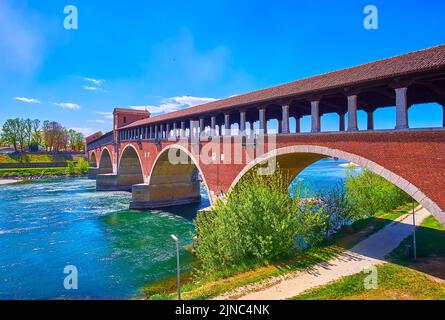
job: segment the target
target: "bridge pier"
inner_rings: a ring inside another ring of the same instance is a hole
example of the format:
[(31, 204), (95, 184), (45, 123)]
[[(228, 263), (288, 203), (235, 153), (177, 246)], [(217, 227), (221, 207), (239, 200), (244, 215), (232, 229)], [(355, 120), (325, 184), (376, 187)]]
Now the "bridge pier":
[(140, 184), (133, 185), (132, 190), (132, 200), (130, 204), (130, 209), (143, 210), (157, 209), (174, 206), (198, 203), (201, 201), (200, 188), (200, 181), (191, 181), (193, 182), (188, 182), (165, 184), (156, 185)]
[(88, 171), (88, 179), (93, 180), (95, 180), (97, 176), (99, 173), (99, 168), (90, 168)]
[(131, 191), (133, 185), (141, 182), (140, 175), (134, 174), (118, 174), (111, 173), (107, 174), (97, 174), (96, 179), (96, 191)]

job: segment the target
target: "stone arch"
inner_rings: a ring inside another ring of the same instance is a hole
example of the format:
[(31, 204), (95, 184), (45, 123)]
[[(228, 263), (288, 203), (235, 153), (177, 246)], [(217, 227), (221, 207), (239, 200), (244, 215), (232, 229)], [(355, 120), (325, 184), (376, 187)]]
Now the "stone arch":
[(262, 166), (270, 160), (275, 161), (279, 164), (281, 169), (288, 172), (290, 176), (296, 177), (302, 170), (311, 164), (321, 159), (328, 157), (334, 157), (353, 162), (366, 169), (379, 175), (395, 185), (408, 194), (425, 208), (438, 220), (445, 226), (445, 212), (432, 200), (422, 192), (419, 188), (402, 177), (372, 161), (358, 155), (331, 148), (312, 145), (298, 145), (294, 146), (280, 148), (265, 154), (246, 165), (233, 181), (230, 188), (231, 189), (236, 185), (245, 174), (254, 168)]
[[(184, 147), (179, 145), (170, 145), (163, 149), (158, 155), (154, 162), (149, 176), (148, 185), (148, 197), (146, 194), (146, 207), (161, 207), (179, 205), (183, 204), (198, 203), (201, 201), (200, 185), (201, 182), (199, 178), (201, 177), (210, 201), (210, 196), (207, 182), (198, 162), (191, 152)], [(173, 149), (176, 153), (177, 159), (187, 159), (187, 161), (176, 161), (172, 163), (169, 158), (169, 154)]]
[(119, 158), (117, 174), (118, 174), (118, 181), (119, 185), (123, 185), (130, 186), (136, 184), (140, 184), (144, 182), (143, 168), (141, 159), (137, 150), (132, 144), (128, 144), (122, 151)]
[(105, 147), (102, 151), (100, 157), (98, 170), (98, 174), (109, 174), (113, 173), (113, 166), (111, 154), (109, 150)]

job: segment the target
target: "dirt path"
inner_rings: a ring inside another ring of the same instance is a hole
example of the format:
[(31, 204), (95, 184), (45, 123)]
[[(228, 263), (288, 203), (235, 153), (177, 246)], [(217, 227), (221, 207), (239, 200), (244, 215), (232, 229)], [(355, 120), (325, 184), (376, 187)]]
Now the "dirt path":
[[(397, 247), (401, 242), (412, 233), (412, 215), (403, 215), (403, 216), (368, 238), (359, 243), (351, 249), (346, 251), (339, 256), (327, 262), (318, 264), (312, 268), (304, 271), (296, 272), (281, 278), (275, 278), (256, 284), (244, 287), (216, 298), (218, 300), (230, 299), (251, 300), (279, 300), (291, 298), (309, 289), (324, 285), (343, 277), (362, 272), (364, 269), (374, 265), (385, 263), (384, 257)], [(430, 215), (428, 211), (422, 208), (416, 212), (416, 225), (420, 225), (424, 219)]]

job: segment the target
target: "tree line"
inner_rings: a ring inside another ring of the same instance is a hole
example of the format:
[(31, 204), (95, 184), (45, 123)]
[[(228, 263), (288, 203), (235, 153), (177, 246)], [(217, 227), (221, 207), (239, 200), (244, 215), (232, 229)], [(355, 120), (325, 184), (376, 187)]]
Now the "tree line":
[(80, 151), (85, 150), (85, 138), (83, 134), (72, 129), (67, 129), (57, 122), (47, 120), (42, 122), (37, 119), (22, 119), (16, 118), (14, 119), (8, 119), (3, 125), (0, 135), (0, 140), (1, 144), (13, 146), (16, 152), (22, 152), (28, 150), (32, 152), (38, 151), (39, 147), (43, 147), (47, 152), (72, 151)]

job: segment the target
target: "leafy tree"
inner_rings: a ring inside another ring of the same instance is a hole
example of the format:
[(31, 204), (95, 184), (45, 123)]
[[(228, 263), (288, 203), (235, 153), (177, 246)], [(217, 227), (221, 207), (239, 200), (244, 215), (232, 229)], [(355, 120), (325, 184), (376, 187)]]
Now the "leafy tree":
[(6, 143), (12, 145), (17, 153), (18, 149), (20, 130), (20, 119), (16, 118), (17, 119), (8, 119), (4, 124), (2, 130), (2, 140)]

